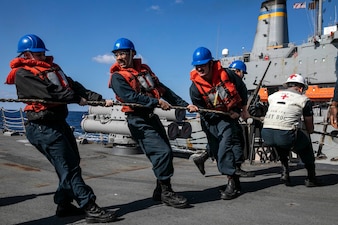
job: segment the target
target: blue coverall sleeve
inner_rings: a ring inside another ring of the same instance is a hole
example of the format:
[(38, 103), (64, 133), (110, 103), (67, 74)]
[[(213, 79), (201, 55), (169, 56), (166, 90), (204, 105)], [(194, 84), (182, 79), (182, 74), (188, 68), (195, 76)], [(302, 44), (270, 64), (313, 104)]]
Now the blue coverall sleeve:
[(127, 82), (121, 74), (116, 73), (112, 75), (111, 82), (111, 86), (116, 95), (120, 97), (124, 103), (134, 103), (143, 105), (145, 107), (154, 108), (159, 104), (158, 99), (154, 98), (138, 93), (134, 90), (132, 88)]
[(60, 85), (56, 85), (51, 82), (47, 79), (42, 80), (29, 71), (24, 69), (19, 69), (16, 74), (15, 82), (17, 89), (18, 98), (23, 98), (42, 99), (50, 101), (76, 103), (80, 101), (80, 96), (76, 94), (73, 89), (65, 88)]

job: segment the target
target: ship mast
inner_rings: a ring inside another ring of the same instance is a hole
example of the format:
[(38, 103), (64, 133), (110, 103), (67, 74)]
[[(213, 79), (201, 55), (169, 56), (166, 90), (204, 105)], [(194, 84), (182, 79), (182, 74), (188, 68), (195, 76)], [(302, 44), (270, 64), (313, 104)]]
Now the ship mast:
[[(323, 0), (315, 0), (314, 2), (316, 10), (317, 17), (316, 15), (317, 21), (317, 25), (316, 34), (317, 36), (321, 36), (322, 34), (322, 26), (323, 14), (322, 16), (323, 8), (322, 10), (323, 6)], [(317, 6), (318, 4), (318, 8)]]

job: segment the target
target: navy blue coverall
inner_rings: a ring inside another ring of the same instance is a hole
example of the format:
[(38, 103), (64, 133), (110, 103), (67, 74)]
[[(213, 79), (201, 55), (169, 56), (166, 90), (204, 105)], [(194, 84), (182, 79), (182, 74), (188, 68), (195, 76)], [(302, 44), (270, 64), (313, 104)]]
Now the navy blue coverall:
[[(158, 106), (159, 101), (155, 98), (139, 93), (132, 89), (122, 75), (115, 73), (112, 77), (111, 82), (111, 86), (116, 95), (120, 97), (125, 103), (134, 103), (142, 105), (144, 107), (134, 107), (134, 112), (127, 113), (127, 120), (129, 129), (133, 138), (139, 145), (142, 150), (151, 162), (153, 166), (153, 170), (155, 175), (158, 180), (167, 180), (172, 177), (174, 172), (173, 163), (173, 154), (171, 146), (165, 130), (157, 114), (153, 114), (154, 108)], [(170, 104), (176, 106), (180, 106), (187, 107), (189, 104), (177, 95), (170, 89), (160, 82), (159, 84), (165, 91), (162, 97), (165, 100)]]
[(15, 83), (17, 90), (18, 98), (25, 99), (43, 99), (54, 102), (63, 102), (66, 104), (60, 104), (39, 112), (30, 111), (26, 111), (26, 115), (28, 120), (26, 124), (26, 136), (30, 143), (38, 149), (50, 162), (54, 167), (59, 179), (59, 184), (54, 196), (54, 202), (57, 204), (66, 204), (75, 200), (82, 209), (91, 199), (95, 201), (96, 197), (91, 187), (85, 184), (81, 174), (79, 150), (74, 135), (66, 121), (66, 118), (68, 114), (67, 103), (79, 103), (82, 97), (88, 100), (94, 101), (98, 101), (102, 100), (102, 96), (83, 87), (80, 83), (73, 81), (70, 77), (66, 77), (71, 88), (64, 88), (59, 85), (55, 85), (48, 79), (42, 79), (27, 70), (21, 68), (16, 71)]
[(337, 78), (335, 85), (334, 91), (334, 95), (332, 101), (338, 102), (338, 80)]
[[(233, 119), (228, 116), (219, 113), (207, 112), (201, 112), (200, 115), (202, 130), (206, 133), (208, 144), (209, 155), (214, 157), (217, 162), (218, 168), (221, 174), (231, 176), (235, 174), (236, 164), (240, 164), (244, 161), (243, 148), (244, 141), (243, 136), (242, 129), (237, 119)], [(226, 70), (228, 74), (230, 81), (234, 83), (242, 99), (242, 104), (246, 105), (248, 97), (247, 94), (247, 89), (245, 84), (240, 77), (230, 70)], [(202, 109), (207, 107), (207, 105), (201, 94), (193, 82), (190, 88), (190, 96), (193, 104)], [(239, 114), (239, 109), (237, 109)]]

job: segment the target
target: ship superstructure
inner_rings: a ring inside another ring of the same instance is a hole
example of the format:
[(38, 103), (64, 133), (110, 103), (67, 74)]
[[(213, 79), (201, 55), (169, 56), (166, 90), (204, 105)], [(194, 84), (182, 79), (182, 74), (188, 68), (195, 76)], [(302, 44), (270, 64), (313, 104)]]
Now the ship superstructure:
[(313, 1), (315, 7), (317, 18), (317, 22), (316, 31), (314, 35), (308, 38), (307, 42), (300, 45), (296, 45), (289, 41), (286, 0), (269, 0), (262, 3), (259, 11), (256, 33), (253, 44), (252, 51), (239, 56), (227, 56), (227, 49), (223, 50), (224, 54), (221, 60), (223, 67), (227, 67), (235, 60), (243, 60), (246, 64), (249, 75), (245, 77), (245, 82), (249, 91), (253, 91), (266, 70), (269, 60), (271, 64), (264, 79), (262, 87), (260, 91), (261, 99), (265, 101), (268, 94), (278, 90), (286, 80), (290, 74), (297, 73), (303, 76), (306, 80), (309, 86), (307, 94), (312, 100), (325, 102), (332, 98), (334, 85), (336, 81), (338, 72), (338, 63), (337, 59), (338, 51), (338, 37), (337, 24), (329, 27), (325, 27), (323, 33), (321, 24), (322, 18), (322, 0)]

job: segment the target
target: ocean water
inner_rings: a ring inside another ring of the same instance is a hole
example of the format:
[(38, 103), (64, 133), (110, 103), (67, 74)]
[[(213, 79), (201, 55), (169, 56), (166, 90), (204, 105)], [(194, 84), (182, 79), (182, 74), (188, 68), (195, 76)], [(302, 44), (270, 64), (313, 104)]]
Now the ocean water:
[(70, 111), (66, 120), (69, 125), (75, 129), (74, 132), (81, 134), (84, 134), (84, 132), (81, 127), (81, 123), (83, 116), (88, 115), (88, 112), (78, 111)]

